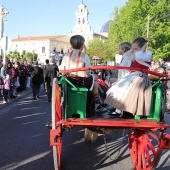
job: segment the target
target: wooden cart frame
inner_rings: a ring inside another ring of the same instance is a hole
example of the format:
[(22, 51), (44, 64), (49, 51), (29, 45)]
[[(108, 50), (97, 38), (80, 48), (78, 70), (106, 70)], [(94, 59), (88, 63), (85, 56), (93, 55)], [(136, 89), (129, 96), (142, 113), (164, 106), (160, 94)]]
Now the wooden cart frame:
[[(93, 67), (77, 69), (74, 69), (62, 71), (63, 75), (60, 80), (60, 82), (55, 78), (53, 82), (52, 105), (52, 128), (50, 131), (50, 145), (53, 146), (53, 150), (54, 164), (55, 170), (61, 170), (62, 140), (62, 136), (63, 132), (67, 129), (71, 129), (77, 126), (80, 126), (93, 129), (93, 127), (103, 128), (120, 129), (128, 129), (128, 137), (130, 154), (135, 168), (138, 170), (151, 170), (155, 169), (160, 158), (162, 149), (169, 149), (170, 145), (170, 135), (163, 132), (168, 128), (170, 128), (170, 125), (164, 123), (165, 105), (165, 92), (162, 91), (161, 80), (160, 78), (152, 87), (158, 86), (155, 92), (157, 96), (157, 100), (154, 104), (155, 108), (154, 114), (152, 117), (145, 119), (140, 119), (140, 117), (136, 116), (135, 119), (108, 119), (86, 118), (75, 118), (64, 116), (67, 114), (67, 110), (65, 110), (66, 104), (63, 108), (63, 101), (61, 101), (61, 93), (59, 84), (63, 81), (64, 83), (68, 82), (66, 75), (70, 72), (91, 70), (110, 69), (123, 69), (135, 71), (139, 71), (154, 75), (165, 78), (163, 79), (166, 80), (167, 75), (154, 72), (137, 68), (124, 67), (118, 66), (95, 66)], [(64, 87), (64, 94), (68, 89)], [(156, 141), (156, 146), (154, 145)]]

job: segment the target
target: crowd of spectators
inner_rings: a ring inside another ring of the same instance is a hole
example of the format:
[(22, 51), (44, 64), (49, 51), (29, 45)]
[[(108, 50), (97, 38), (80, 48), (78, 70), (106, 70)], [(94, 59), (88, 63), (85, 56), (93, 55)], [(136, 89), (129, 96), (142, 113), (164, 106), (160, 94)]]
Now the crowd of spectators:
[[(49, 103), (51, 100), (50, 95), (51, 97), (51, 81), (50, 83), (45, 81), (44, 77), (48, 77), (48, 76), (44, 75), (48, 72), (49, 76), (48, 80), (52, 80), (57, 74), (56, 72), (55, 74), (54, 67), (58, 72), (58, 68), (55, 62), (56, 61), (50, 60), (50, 62), (47, 58), (46, 63), (47, 64), (43, 65), (39, 64), (37, 60), (33, 62), (22, 59), (20, 61), (16, 61), (16, 60), (11, 58), (11, 59), (6, 58), (5, 64), (4, 62), (3, 64), (2, 57), (1, 55), (0, 57), (0, 87), (1, 95), (3, 99), (3, 103), (6, 103), (12, 99), (13, 99), (17, 97), (17, 93), (19, 93), (28, 89), (28, 88), (32, 88), (33, 97), (33, 101), (39, 99), (39, 95), (40, 89), (41, 84), (44, 84), (44, 88), (45, 88), (48, 95), (48, 99)], [(50, 71), (47, 70), (50, 69)]]
[[(1, 83), (1, 93), (3, 97), (3, 103), (5, 103), (11, 99), (16, 98), (17, 96), (17, 92), (20, 92), (27, 89), (31, 85), (28, 85), (28, 81), (30, 76), (30, 70), (32, 67), (32, 63), (25, 60), (17, 61), (11, 58), (11, 59), (6, 58), (5, 64), (4, 62), (3, 64), (2, 57), (0, 57), (0, 66), (1, 79), (3, 80)], [(4, 87), (3, 85), (4, 83)]]

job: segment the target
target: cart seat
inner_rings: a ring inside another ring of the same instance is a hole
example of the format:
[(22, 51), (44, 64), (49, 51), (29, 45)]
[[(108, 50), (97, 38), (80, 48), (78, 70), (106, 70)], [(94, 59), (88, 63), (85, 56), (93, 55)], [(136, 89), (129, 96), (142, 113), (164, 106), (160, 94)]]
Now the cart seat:
[[(162, 83), (158, 82), (160, 83), (157, 82), (156, 83), (152, 85), (152, 90), (151, 103), (150, 112), (150, 116), (147, 117), (147, 119), (155, 120), (159, 122), (160, 120), (161, 114), (161, 110), (164, 105), (164, 103), (163, 105), (164, 101), (162, 89)], [(141, 119), (141, 116), (136, 116), (135, 114), (135, 119)]]
[(70, 118), (86, 118), (86, 111), (87, 99), (87, 95), (88, 89), (83, 87), (84, 88), (80, 87), (69, 87), (68, 85), (67, 92), (67, 103), (66, 108), (67, 110), (65, 115), (65, 119)]

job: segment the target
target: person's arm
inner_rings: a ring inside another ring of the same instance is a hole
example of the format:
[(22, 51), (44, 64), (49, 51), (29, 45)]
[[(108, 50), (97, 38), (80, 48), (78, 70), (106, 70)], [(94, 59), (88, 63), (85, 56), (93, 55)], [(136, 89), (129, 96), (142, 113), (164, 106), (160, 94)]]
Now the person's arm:
[(135, 59), (138, 60), (147, 62), (151, 62), (152, 60), (152, 52), (150, 51), (142, 52), (144, 51), (137, 51), (139, 52), (135, 52)]
[(91, 65), (90, 60), (88, 55), (85, 55), (85, 67), (90, 67)]

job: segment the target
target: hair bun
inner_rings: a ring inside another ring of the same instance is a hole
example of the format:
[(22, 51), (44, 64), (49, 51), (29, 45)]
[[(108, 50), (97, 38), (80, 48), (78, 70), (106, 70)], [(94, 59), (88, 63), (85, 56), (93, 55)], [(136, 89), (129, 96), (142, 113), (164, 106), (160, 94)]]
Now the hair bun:
[(145, 40), (146, 44), (148, 41), (148, 39), (146, 37)]

